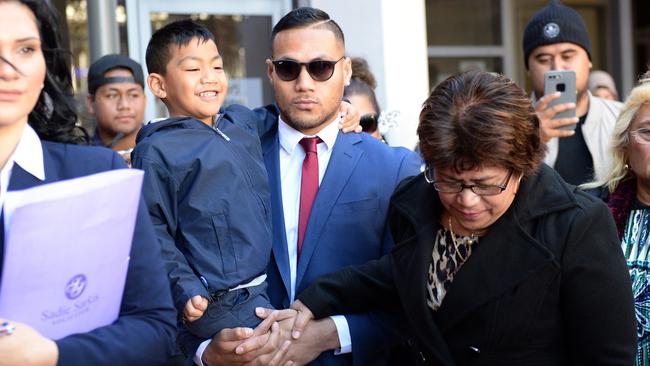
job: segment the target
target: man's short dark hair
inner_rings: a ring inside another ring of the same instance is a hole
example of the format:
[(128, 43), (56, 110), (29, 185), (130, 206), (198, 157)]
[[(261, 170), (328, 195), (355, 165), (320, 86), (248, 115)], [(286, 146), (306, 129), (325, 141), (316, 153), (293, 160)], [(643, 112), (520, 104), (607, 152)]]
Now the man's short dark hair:
[(190, 19), (185, 19), (170, 23), (156, 31), (152, 36), (148, 44), (146, 51), (146, 63), (149, 73), (157, 73), (163, 75), (165, 74), (166, 67), (172, 57), (170, 50), (172, 46), (182, 47), (188, 45), (194, 38), (203, 43), (211, 40), (216, 43), (214, 36), (205, 26)]
[(332, 31), (337, 39), (344, 45), (345, 43), (343, 32), (338, 24), (325, 12), (319, 9), (308, 7), (301, 7), (291, 11), (281, 18), (279, 22), (273, 27), (272, 34), (272, 42), (278, 33), (282, 31), (299, 28), (305, 28), (314, 25), (318, 28), (323, 28)]

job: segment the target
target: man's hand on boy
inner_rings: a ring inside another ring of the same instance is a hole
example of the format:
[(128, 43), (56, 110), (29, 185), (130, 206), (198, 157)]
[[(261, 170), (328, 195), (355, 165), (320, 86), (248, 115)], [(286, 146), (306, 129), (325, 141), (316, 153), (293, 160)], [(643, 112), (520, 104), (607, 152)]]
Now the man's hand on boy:
[(203, 314), (207, 308), (209, 303), (205, 297), (197, 295), (189, 299), (185, 305), (183, 314), (185, 321), (192, 322), (200, 318)]
[(358, 133), (362, 132), (362, 128), (360, 124), (360, 116), (359, 112), (353, 105), (346, 101), (342, 101), (339, 108), (339, 115), (342, 117), (339, 123), (339, 127), (344, 133), (353, 132)]

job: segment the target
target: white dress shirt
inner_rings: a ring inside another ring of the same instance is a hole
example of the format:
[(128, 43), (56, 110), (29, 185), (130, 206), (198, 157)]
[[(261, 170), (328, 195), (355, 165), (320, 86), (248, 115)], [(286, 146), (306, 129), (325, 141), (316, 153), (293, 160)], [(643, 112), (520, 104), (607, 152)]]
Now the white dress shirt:
[(3, 168), (0, 171), (0, 209), (3, 205), (14, 164), (18, 165), (23, 169), (40, 180), (45, 180), (43, 153), (41, 142), (37, 134), (29, 124), (26, 124), (20, 139), (14, 151), (9, 157)]
[[(279, 117), (278, 131), (280, 147), (279, 155), (282, 202), (290, 269), (291, 287), (290, 302), (294, 301), (296, 293), (297, 261), (297, 246), (302, 168), (305, 152), (299, 144), (303, 137), (315, 137), (307, 136), (291, 127)], [(326, 171), (339, 130), (338, 119), (332, 122), (316, 134), (323, 142), (317, 145), (319, 176), (319, 186)], [(352, 348), (351, 339), (348, 323), (344, 316), (339, 315), (330, 317), (335, 322), (341, 348), (334, 353), (338, 354), (351, 352)]]

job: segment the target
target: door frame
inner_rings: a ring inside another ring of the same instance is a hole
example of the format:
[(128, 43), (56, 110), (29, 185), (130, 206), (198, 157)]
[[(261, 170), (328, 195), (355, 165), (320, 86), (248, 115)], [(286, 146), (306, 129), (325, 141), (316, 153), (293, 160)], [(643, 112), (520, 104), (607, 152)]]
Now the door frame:
[[(272, 24), (276, 24), (282, 16), (292, 9), (292, 0), (161, 0), (126, 0), (127, 26), (129, 57), (139, 62), (147, 74), (145, 58), (146, 48), (152, 33), (151, 29), (150, 12), (165, 12), (175, 14), (198, 14), (205, 13), (213, 15), (271, 16)], [(145, 114), (145, 122), (160, 116), (155, 116), (154, 102), (155, 98), (146, 87), (145, 92), (147, 96), (147, 106)]]

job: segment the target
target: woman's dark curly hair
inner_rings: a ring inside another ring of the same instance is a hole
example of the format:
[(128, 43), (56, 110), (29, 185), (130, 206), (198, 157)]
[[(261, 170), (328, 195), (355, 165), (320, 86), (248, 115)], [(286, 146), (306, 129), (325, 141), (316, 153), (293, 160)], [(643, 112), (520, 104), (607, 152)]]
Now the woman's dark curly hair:
[(471, 71), (450, 77), (438, 85), (424, 103), (420, 116), (418, 131), (422, 156), (427, 164), (433, 168), (444, 169), (450, 168), (458, 172), (488, 166), (498, 166), (529, 176), (536, 171), (545, 154), (545, 146), (541, 141), (539, 135), (539, 121), (535, 113), (530, 99), (522, 89), (505, 76), (487, 72)]
[(370, 101), (378, 116), (381, 113), (374, 90), (377, 84), (374, 76), (370, 70), (367, 62), (364, 58), (356, 58), (352, 58), (352, 74), (349, 85), (344, 88), (344, 97), (350, 97), (356, 95), (365, 95)]
[(49, 1), (39, 0), (7, 0), (16, 1), (28, 7), (34, 14), (41, 38), (41, 45), (46, 65), (46, 74), (44, 82), (44, 87), (35, 105), (28, 118), (30, 124), (42, 140), (69, 143), (88, 143), (88, 134), (80, 127), (76, 126), (77, 116), (73, 103), (72, 92), (72, 82), (68, 60), (70, 55), (69, 50), (61, 48), (58, 27), (58, 14)]

